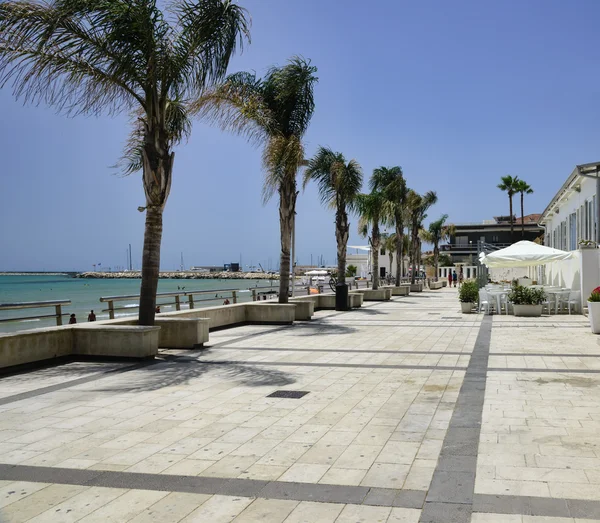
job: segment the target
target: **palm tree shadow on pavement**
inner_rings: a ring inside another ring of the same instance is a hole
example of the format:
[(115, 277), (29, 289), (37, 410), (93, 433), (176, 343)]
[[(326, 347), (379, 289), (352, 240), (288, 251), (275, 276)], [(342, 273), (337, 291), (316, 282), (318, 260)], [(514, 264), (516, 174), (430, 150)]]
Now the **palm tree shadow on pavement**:
[(127, 374), (127, 382), (121, 385), (94, 389), (99, 391), (138, 392), (161, 390), (162, 388), (189, 384), (210, 373), (217, 373), (225, 381), (233, 381), (250, 387), (271, 386), (284, 386), (293, 384), (297, 381), (291, 374), (267, 367), (250, 365), (225, 361), (213, 363), (205, 363), (195, 359), (182, 357), (140, 368)]

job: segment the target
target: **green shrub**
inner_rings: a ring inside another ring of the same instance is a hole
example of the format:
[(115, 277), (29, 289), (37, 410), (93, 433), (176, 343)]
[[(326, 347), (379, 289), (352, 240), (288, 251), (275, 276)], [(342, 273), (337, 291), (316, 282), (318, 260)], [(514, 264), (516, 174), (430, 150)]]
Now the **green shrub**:
[(346, 268), (346, 276), (349, 277), (355, 277), (357, 273), (357, 266), (352, 265), (348, 265)]
[(459, 293), (459, 301), (463, 303), (474, 303), (478, 302), (478, 297), (479, 287), (476, 281), (470, 280), (465, 282), (460, 286)]
[(515, 305), (539, 305), (543, 303), (546, 297), (544, 290), (540, 289), (521, 286), (514, 283), (512, 289), (507, 298)]

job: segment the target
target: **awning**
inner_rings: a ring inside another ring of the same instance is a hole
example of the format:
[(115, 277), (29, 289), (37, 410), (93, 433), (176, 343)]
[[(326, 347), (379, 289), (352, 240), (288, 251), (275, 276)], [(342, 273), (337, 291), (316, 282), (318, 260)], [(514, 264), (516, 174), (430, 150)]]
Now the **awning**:
[(506, 248), (486, 254), (481, 252), (480, 257), (480, 262), (490, 268), (503, 267), (519, 267), (536, 266), (558, 261), (569, 259), (573, 257), (573, 253), (560, 250), (537, 244), (533, 242), (524, 240), (516, 243)]
[(370, 251), (372, 247), (368, 246), (347, 246), (347, 249), (355, 249), (359, 250)]

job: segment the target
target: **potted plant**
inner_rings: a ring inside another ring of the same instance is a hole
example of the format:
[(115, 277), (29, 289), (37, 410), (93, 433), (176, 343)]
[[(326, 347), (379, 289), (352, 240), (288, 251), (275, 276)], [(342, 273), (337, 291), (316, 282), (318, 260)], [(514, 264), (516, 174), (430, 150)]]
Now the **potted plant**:
[(588, 309), (588, 315), (590, 322), (591, 329), (594, 334), (600, 334), (600, 287), (596, 287), (591, 293), (587, 301)]
[(515, 316), (530, 317), (539, 317), (542, 313), (542, 304), (545, 299), (545, 292), (541, 289), (526, 287), (519, 285), (514, 285), (507, 298), (512, 302)]
[(596, 249), (598, 244), (594, 241), (590, 240), (580, 240), (578, 245), (580, 249)]
[(465, 281), (461, 286), (459, 290), (459, 299), (461, 306), (462, 313), (470, 313), (475, 306), (478, 300), (479, 287), (476, 281)]

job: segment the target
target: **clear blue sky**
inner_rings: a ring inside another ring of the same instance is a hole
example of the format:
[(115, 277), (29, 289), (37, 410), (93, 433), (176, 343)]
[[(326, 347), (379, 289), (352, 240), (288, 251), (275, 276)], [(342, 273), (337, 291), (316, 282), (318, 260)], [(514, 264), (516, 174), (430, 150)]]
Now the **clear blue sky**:
[[(430, 210), (430, 219), (447, 212), (453, 222), (477, 221), (508, 212), (507, 197), (495, 188), (501, 175), (510, 174), (525, 178), (536, 190), (526, 201), (526, 212), (541, 212), (576, 164), (600, 160), (600, 65), (598, 39), (592, 21), (600, 19), (600, 2), (549, 0), (486, 2), (473, 0), (414, 2), (394, 0), (297, 1), (239, 0), (253, 16), (252, 45), (231, 63), (230, 71), (253, 69), (262, 74), (269, 65), (282, 64), (295, 53), (312, 59), (319, 70), (315, 114), (306, 138), (307, 152), (312, 155), (318, 145), (327, 145), (362, 163), (366, 176), (379, 165), (401, 165), (410, 186), (418, 191), (437, 190), (440, 202)], [(128, 131), (126, 116), (70, 119), (55, 115), (53, 108), (21, 106), (7, 87), (0, 91), (0, 150), (2, 158), (0, 200), (0, 270), (87, 270), (100, 261), (103, 266), (125, 265), (126, 245), (132, 243), (134, 264), (140, 265), (144, 216), (135, 209), (145, 203), (140, 176), (121, 178), (110, 168), (117, 160)], [(239, 138), (197, 122), (189, 142), (177, 150), (172, 192), (165, 211), (162, 269), (177, 269), (182, 250), (186, 266), (238, 261), (276, 265), (280, 249), (276, 200), (262, 207), (260, 152)], [(303, 264), (322, 253), (331, 265), (335, 258), (334, 215), (321, 207), (313, 187), (299, 196), (297, 227), (298, 259)], [(357, 220), (353, 218), (351, 243), (365, 243), (355, 234)]]

